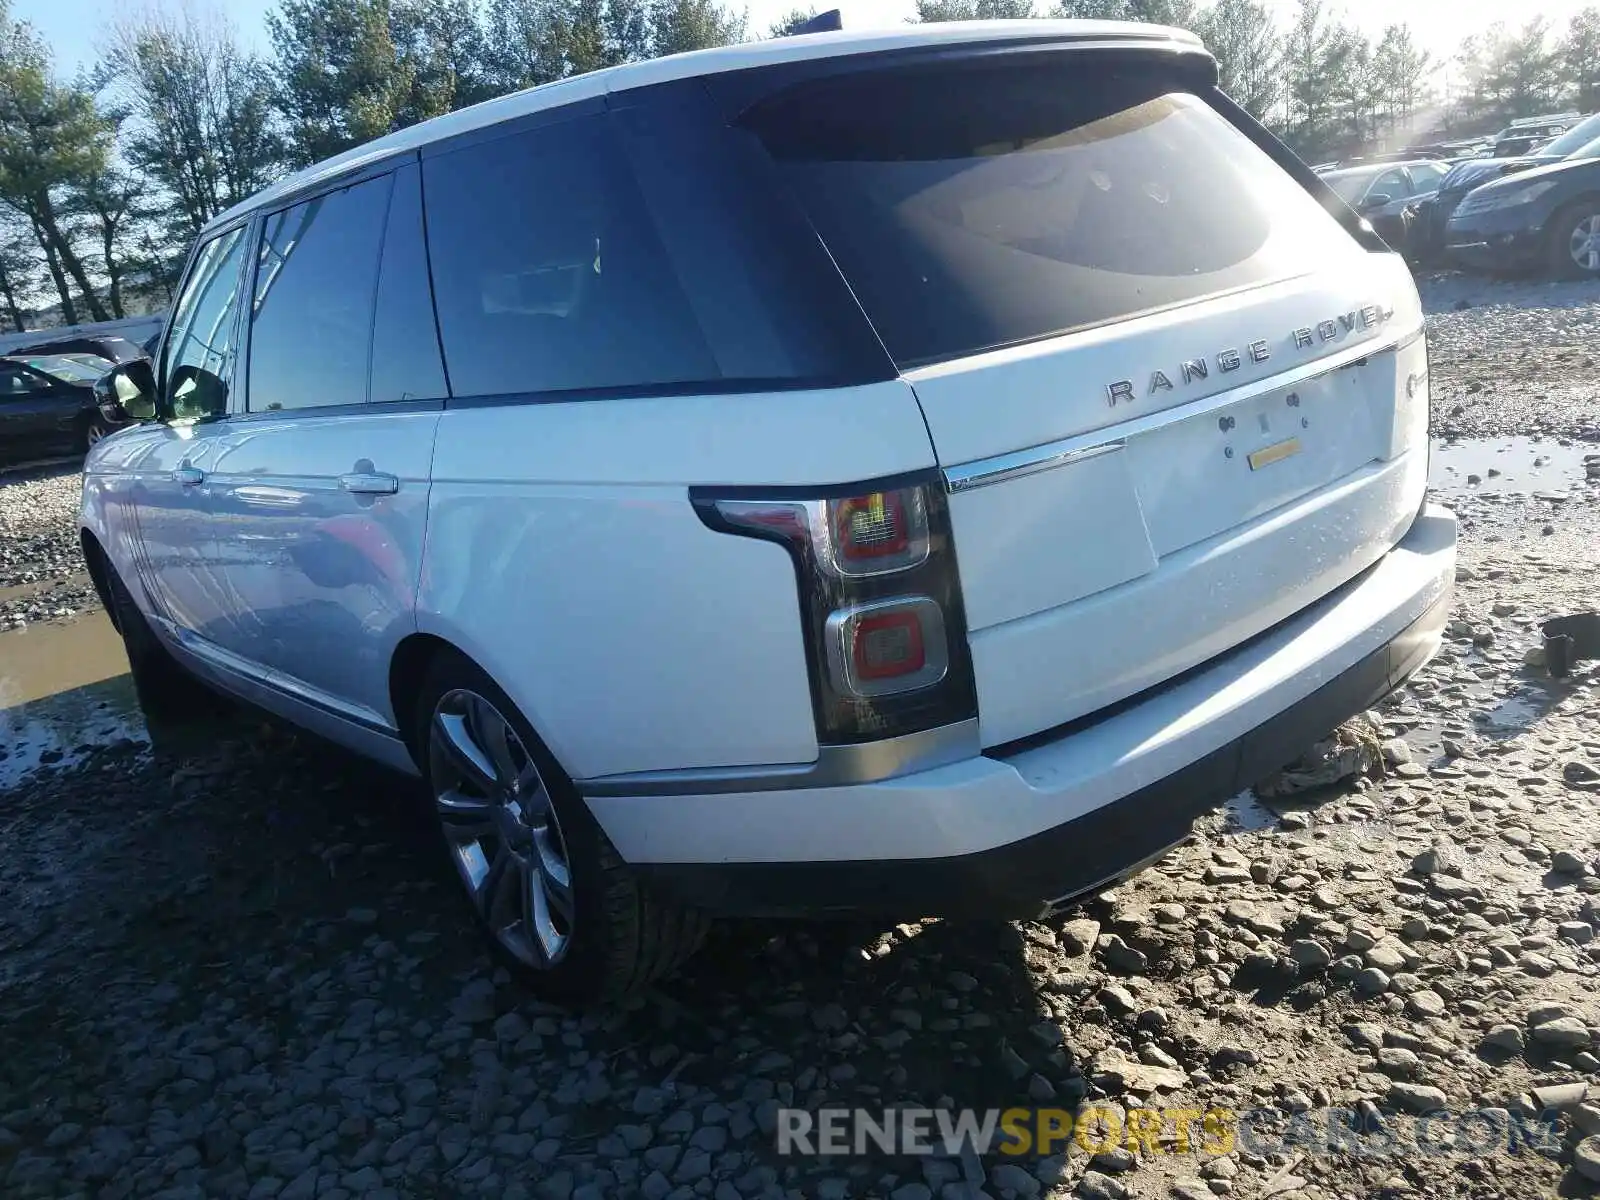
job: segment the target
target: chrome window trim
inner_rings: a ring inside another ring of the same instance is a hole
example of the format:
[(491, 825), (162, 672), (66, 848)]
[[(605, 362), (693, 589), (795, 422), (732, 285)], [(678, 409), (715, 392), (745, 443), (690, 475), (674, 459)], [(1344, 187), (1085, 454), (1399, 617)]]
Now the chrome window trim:
[(807, 764), (636, 772), (575, 780), (581, 795), (596, 797), (699, 795), (830, 787), (874, 783), (980, 756), (979, 724), (976, 718), (892, 738), (856, 744), (822, 746), (815, 761)]
[(944, 468), (947, 492), (954, 494), (1056, 468), (1125, 448), (1128, 439), (1264, 395), (1276, 390), (1314, 380), (1381, 354), (1400, 352), (1424, 336), (1424, 327), (1420, 325), (1405, 334), (1370, 344), (1364, 343), (1232, 390), (1218, 392), (1169, 409), (1124, 421), (1109, 427), (1021, 450)]

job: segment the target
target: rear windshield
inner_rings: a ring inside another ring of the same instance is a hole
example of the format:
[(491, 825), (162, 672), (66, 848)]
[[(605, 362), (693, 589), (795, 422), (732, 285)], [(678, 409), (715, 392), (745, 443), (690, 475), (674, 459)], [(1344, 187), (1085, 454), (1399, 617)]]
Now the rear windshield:
[(755, 108), (743, 122), (760, 137), (829, 248), (898, 365), (906, 367), (1048, 336), (1310, 271), (1362, 250), (1322, 206), (1213, 109), (1154, 68), (1091, 65), (1080, 54), (981, 67), (877, 71), (802, 84)]

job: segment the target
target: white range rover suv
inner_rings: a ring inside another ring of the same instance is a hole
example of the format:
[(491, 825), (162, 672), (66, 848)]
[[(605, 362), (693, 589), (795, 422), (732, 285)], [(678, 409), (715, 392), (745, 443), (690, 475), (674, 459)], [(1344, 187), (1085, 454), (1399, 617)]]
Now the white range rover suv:
[(619, 67), (501, 98), (385, 137), (287, 179), (212, 222), (197, 240), (156, 363), (124, 366), (100, 382), (103, 404), (142, 422), (101, 442), (85, 466), (83, 548), (147, 697), (203, 681), (427, 782), (447, 851), (493, 943), (552, 996), (596, 1000), (635, 989), (694, 949), (710, 914), (1032, 917), (1125, 875), (1186, 836), (1192, 820), (1394, 688), (1437, 649), (1454, 572), (1455, 518), (1425, 503), (1429, 388), (1423, 320), (1407, 267), (1297, 159), (1217, 89), (1214, 62), (1188, 33), (1132, 24), (1009, 21), (795, 37)]

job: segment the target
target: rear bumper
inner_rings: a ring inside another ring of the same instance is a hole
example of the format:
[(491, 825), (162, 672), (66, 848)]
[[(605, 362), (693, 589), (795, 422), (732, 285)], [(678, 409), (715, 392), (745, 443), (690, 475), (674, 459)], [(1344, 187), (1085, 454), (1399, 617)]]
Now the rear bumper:
[(1122, 877), (1186, 836), (1194, 819), (1287, 762), (1346, 718), (1372, 705), (1428, 660), (1440, 643), (1454, 574), (1456, 521), (1448, 510), (1430, 506), (1399, 545), (1358, 579), (1254, 640), (1167, 685), (1001, 757), (983, 754), (949, 766), (866, 785), (689, 796), (589, 797), (589, 804), (612, 841), (650, 887), (715, 912), (774, 915), (867, 912), (901, 916), (1027, 916)]

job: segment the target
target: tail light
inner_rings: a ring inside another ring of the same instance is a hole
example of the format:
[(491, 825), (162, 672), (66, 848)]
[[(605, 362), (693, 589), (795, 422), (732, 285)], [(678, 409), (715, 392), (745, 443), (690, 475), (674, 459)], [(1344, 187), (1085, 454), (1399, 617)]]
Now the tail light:
[(693, 489), (690, 495), (702, 520), (713, 530), (777, 542), (788, 549), (796, 571), (819, 740), (824, 744), (851, 743), (896, 736), (975, 717), (976, 701), (947, 508), (940, 478), (932, 474), (829, 489)]

